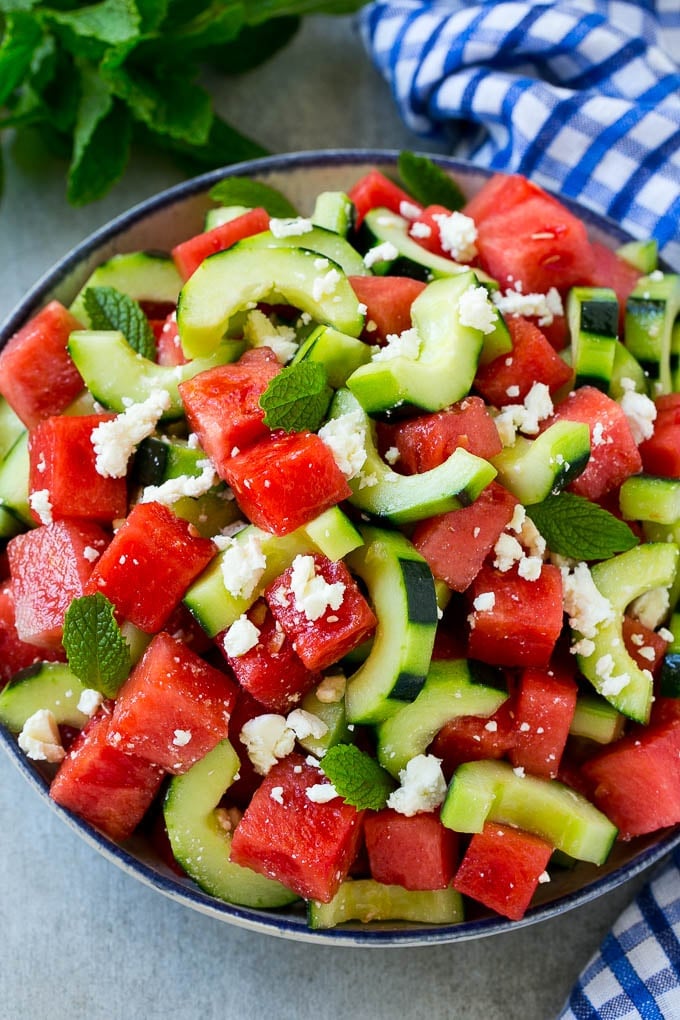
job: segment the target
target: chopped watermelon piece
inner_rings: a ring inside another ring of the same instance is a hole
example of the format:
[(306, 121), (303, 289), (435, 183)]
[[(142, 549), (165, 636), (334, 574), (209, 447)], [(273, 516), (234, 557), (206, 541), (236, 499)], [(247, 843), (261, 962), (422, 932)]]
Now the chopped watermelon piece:
[(61, 413), (83, 390), (83, 381), (66, 347), (71, 332), (83, 328), (80, 322), (59, 302), (53, 300), (13, 336), (8, 341), (0, 354), (0, 392), (26, 426), (30, 429), (43, 419)]
[(513, 920), (520, 920), (524, 916), (548, 863), (553, 850), (552, 845), (532, 834), (517, 830), (505, 825), (487, 822), (482, 832), (474, 834), (455, 877), (454, 886), (459, 892), (481, 903), (500, 914)]
[(9, 542), (8, 551), (15, 607), (17, 634), (22, 641), (51, 649), (60, 648), (65, 614), (72, 600), (83, 595), (95, 561), (109, 544), (109, 537), (97, 523), (84, 521), (64, 520), (39, 527), (25, 534), (18, 535)]
[(367, 814), (364, 824), (365, 841), (371, 876), (377, 881), (387, 884), (396, 884), (410, 890), (431, 890), (448, 888), (452, 883), (458, 862), (458, 834), (445, 827), (435, 813), (420, 813), (409, 817), (387, 808), (380, 811)]
[(523, 175), (494, 174), (464, 206), (462, 212), (475, 220), (477, 226), (485, 220), (506, 213), (532, 198), (539, 197), (556, 201), (538, 186)]
[(309, 764), (299, 754), (292, 754), (272, 768), (256, 791), (233, 835), (231, 860), (280, 882), (304, 898), (325, 902), (330, 901), (347, 875), (357, 853), (362, 832), (363, 812), (358, 811), (339, 797), (323, 803), (315, 799), (319, 787), (328, 785), (321, 770)]
[(590, 277), (586, 284), (596, 287), (606, 287), (614, 290), (619, 303), (619, 320), (621, 333), (624, 327), (626, 304), (628, 297), (635, 287), (641, 275), (640, 271), (622, 258), (604, 244), (594, 241), (591, 245), (594, 256), (594, 262)]
[(57, 803), (98, 828), (113, 840), (122, 841), (130, 837), (150, 806), (163, 780), (163, 771), (145, 760), (123, 752), (112, 746), (107, 739), (112, 722), (107, 710), (102, 710), (88, 724), (72, 745), (50, 787), (50, 796)]
[(624, 614), (622, 630), (624, 642), (627, 650), (640, 669), (648, 669), (654, 676), (658, 672), (668, 648), (668, 643), (662, 636), (633, 617)]
[(229, 739), (240, 760), (238, 775), (228, 790), (228, 802), (244, 810), (250, 801), (254, 792), (262, 781), (262, 775), (257, 772), (248, 754), (247, 748), (240, 736), (243, 726), (252, 719), (268, 713), (268, 709), (241, 686), (239, 686), (235, 703), (232, 709), (229, 726)]
[(407, 208), (420, 212), (422, 208), (412, 197), (383, 174), (376, 169), (372, 169), (367, 173), (348, 191), (348, 196), (355, 206), (356, 214), (355, 227), (359, 227), (367, 212), (374, 208), (383, 207), (397, 214), (401, 215), (405, 202)]
[(511, 695), (494, 714), (487, 718), (475, 716), (461, 716), (451, 720), (444, 725), (435, 738), (430, 749), (432, 753), (442, 760), (442, 770), (448, 781), (459, 765), (469, 761), (504, 758), (515, 743), (514, 712), (514, 699)]
[(183, 352), (177, 324), (176, 311), (172, 311), (162, 323), (157, 335), (157, 360), (159, 364), (175, 366), (184, 364), (188, 361)]
[(559, 356), (540, 328), (528, 319), (510, 314), (505, 320), (513, 342), (513, 348), (510, 354), (504, 354), (478, 369), (474, 385), (488, 403), (500, 407), (508, 404), (521, 403), (536, 382), (545, 383), (553, 394), (572, 378), (572, 370)]
[(160, 502), (138, 503), (132, 510), (97, 563), (85, 589), (85, 594), (100, 592), (111, 601), (122, 618), (128, 620), (147, 633), (154, 633), (161, 630), (191, 583), (212, 559), (217, 550), (210, 540), (194, 534), (190, 524), (175, 515)]
[(11, 679), (18, 671), (41, 661), (65, 661), (65, 654), (60, 648), (48, 649), (21, 641), (16, 631), (14, 601), (11, 584), (7, 583), (0, 587), (0, 686)]
[(172, 257), (181, 276), (185, 282), (208, 256), (227, 249), (242, 239), (267, 230), (269, 226), (269, 216), (264, 208), (259, 207), (249, 210), (232, 220), (197, 235), (172, 248)]
[(513, 765), (523, 767), (529, 774), (556, 779), (576, 705), (578, 686), (572, 677), (556, 669), (541, 670), (530, 668), (522, 671), (515, 697), (515, 737), (510, 756)]
[(472, 395), (442, 411), (418, 416), (393, 426), (382, 426), (380, 433), (380, 443), (383, 450), (393, 446), (398, 452), (399, 456), (395, 466), (405, 474), (420, 473), (439, 466), (459, 447), (487, 460), (502, 451), (502, 444), (495, 424), (482, 399)]
[(181, 641), (164, 632), (156, 635), (118, 693), (107, 740), (112, 746), (146, 760), (173, 774), (184, 773), (228, 735), (230, 713), (237, 695), (236, 685), (226, 674), (207, 663)]
[(425, 283), (407, 277), (389, 276), (350, 276), (349, 281), (358, 300), (366, 306), (366, 322), (362, 336), (367, 341), (371, 343), (385, 342), (389, 335), (398, 335), (411, 327), (411, 305), (425, 287)]
[(657, 417), (654, 424), (654, 434), (640, 444), (639, 449), (644, 470), (648, 473), (668, 477), (680, 477), (680, 394), (667, 394), (656, 398)]

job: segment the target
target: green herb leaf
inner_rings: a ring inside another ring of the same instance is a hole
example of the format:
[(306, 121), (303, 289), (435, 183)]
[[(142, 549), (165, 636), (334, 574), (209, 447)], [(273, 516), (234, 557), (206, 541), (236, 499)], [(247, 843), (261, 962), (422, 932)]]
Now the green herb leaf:
[(321, 769), (334, 786), (340, 796), (349, 804), (360, 810), (368, 809), (379, 810), (384, 807), (388, 797), (395, 787), (392, 777), (371, 757), (352, 744), (338, 744), (329, 748), (320, 763)]
[(325, 368), (319, 363), (305, 361), (285, 368), (271, 380), (259, 401), (260, 406), (265, 412), (264, 423), (272, 429), (282, 429), (288, 432), (316, 431), (322, 423), (329, 406), (333, 391), (328, 384)]
[(459, 187), (447, 173), (427, 157), (417, 155), (409, 151), (402, 151), (398, 158), (398, 172), (405, 188), (421, 205), (440, 205), (453, 211), (461, 209), (467, 200)]
[(221, 72), (230, 75), (242, 74), (259, 66), (288, 44), (297, 32), (300, 24), (300, 19), (296, 17), (280, 17), (256, 26), (244, 26), (235, 41), (225, 43), (210, 49), (205, 55), (211, 64)]
[(638, 544), (638, 539), (626, 524), (598, 505), (585, 498), (566, 492), (551, 496), (540, 503), (528, 506), (526, 512), (545, 539), (549, 548), (554, 552), (577, 560), (602, 560), (632, 548)]
[(295, 217), (299, 214), (285, 196), (277, 190), (261, 182), (245, 177), (227, 177), (212, 188), (210, 192), (210, 197), (222, 205), (240, 205), (253, 208), (262, 206), (270, 216), (280, 218)]
[(113, 604), (100, 593), (73, 599), (67, 611), (64, 622), (63, 643), (71, 670), (83, 684), (98, 691), (110, 698), (115, 697), (122, 683), (127, 677), (131, 668), (130, 650), (115, 620)]
[(88, 287), (83, 296), (85, 308), (90, 320), (91, 328), (95, 330), (118, 330), (123, 334), (131, 347), (143, 357), (154, 360), (156, 352), (155, 338), (148, 321), (138, 302), (111, 286)]
[(0, 107), (4, 105), (8, 98), (30, 71), (33, 55), (42, 40), (42, 30), (38, 21), (28, 13), (15, 11), (6, 18), (4, 35), (0, 47)]
[(82, 7), (75, 10), (60, 11), (50, 8), (49, 15), (51, 21), (68, 29), (77, 36), (110, 45), (126, 42), (137, 37), (140, 27), (140, 16), (133, 0), (101, 0), (101, 2)]
[(208, 139), (202, 146), (195, 146), (161, 135), (149, 135), (150, 140), (173, 153), (177, 161), (187, 173), (194, 174), (204, 169), (256, 158), (266, 155), (266, 150), (256, 142), (240, 133), (215, 114), (213, 119)]

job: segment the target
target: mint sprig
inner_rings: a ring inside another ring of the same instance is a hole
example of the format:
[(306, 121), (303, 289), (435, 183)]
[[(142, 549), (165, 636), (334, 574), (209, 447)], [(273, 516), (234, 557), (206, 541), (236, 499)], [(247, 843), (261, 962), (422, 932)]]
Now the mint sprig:
[(245, 177), (230, 177), (221, 181), (210, 190), (210, 198), (224, 206), (246, 206), (252, 208), (263, 207), (270, 216), (278, 218), (293, 218), (298, 216), (297, 210), (280, 191), (264, 183)]
[(338, 744), (331, 747), (326, 753), (320, 763), (321, 769), (333, 785), (340, 796), (349, 804), (360, 810), (368, 809), (379, 810), (384, 807), (390, 794), (396, 788), (392, 777), (371, 757), (352, 744)]
[(405, 188), (421, 205), (440, 205), (453, 211), (461, 210), (467, 200), (458, 185), (451, 179), (447, 173), (428, 158), (409, 151), (402, 151), (398, 158), (398, 173)]
[(259, 400), (260, 406), (265, 412), (264, 423), (272, 429), (282, 429), (288, 432), (316, 431), (323, 422), (331, 400), (333, 392), (329, 384), (324, 366), (317, 362), (301, 362), (285, 368), (271, 380)]
[(116, 330), (122, 333), (130, 346), (141, 356), (154, 361), (156, 354), (156, 341), (148, 321), (139, 303), (117, 289), (107, 286), (87, 287), (83, 297), (85, 307), (92, 330)]
[(543, 502), (527, 506), (526, 512), (545, 539), (549, 548), (557, 554), (578, 560), (603, 560), (632, 548), (638, 544), (638, 539), (627, 525), (605, 509), (587, 499), (567, 492), (547, 497)]
[(130, 650), (115, 619), (113, 605), (101, 592), (74, 599), (67, 610), (64, 623), (63, 643), (71, 670), (80, 681), (88, 687), (100, 691), (105, 697), (114, 698), (123, 682), (129, 674), (131, 665)]

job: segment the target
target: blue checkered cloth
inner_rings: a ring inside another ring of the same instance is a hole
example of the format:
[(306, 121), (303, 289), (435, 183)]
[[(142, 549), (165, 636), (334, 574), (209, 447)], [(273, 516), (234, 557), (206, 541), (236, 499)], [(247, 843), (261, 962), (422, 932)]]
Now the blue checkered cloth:
[(670, 264), (680, 268), (680, 0), (403, 0), (370, 3), (359, 18), (364, 41), (375, 63), (389, 83), (404, 120), (411, 129), (427, 138), (449, 138), (455, 154), (496, 170), (526, 174), (537, 182), (613, 218), (635, 237), (655, 237)]

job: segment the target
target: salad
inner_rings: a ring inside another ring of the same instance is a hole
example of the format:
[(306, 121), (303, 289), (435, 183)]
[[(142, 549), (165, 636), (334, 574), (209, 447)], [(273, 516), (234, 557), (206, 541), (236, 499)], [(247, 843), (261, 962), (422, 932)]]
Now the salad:
[(493, 176), (471, 200), (430, 160), (402, 153), (399, 183), (372, 169), (345, 192), (323, 192), (300, 213), (277, 191), (255, 180), (229, 177), (216, 186), (204, 230), (164, 254), (118, 254), (97, 268), (68, 308), (52, 300), (0, 352), (0, 535), (3, 545), (0, 602), (0, 721), (49, 776), (51, 798), (117, 842), (146, 831), (167, 863), (217, 899), (274, 910), (303, 902), (312, 928), (371, 921), (455, 924), (481, 907), (519, 921), (541, 886), (578, 861), (603, 866), (615, 844), (680, 823), (680, 479), (679, 276), (659, 270), (653, 242), (631, 242), (615, 252), (589, 238), (584, 224), (564, 205), (522, 176)]

